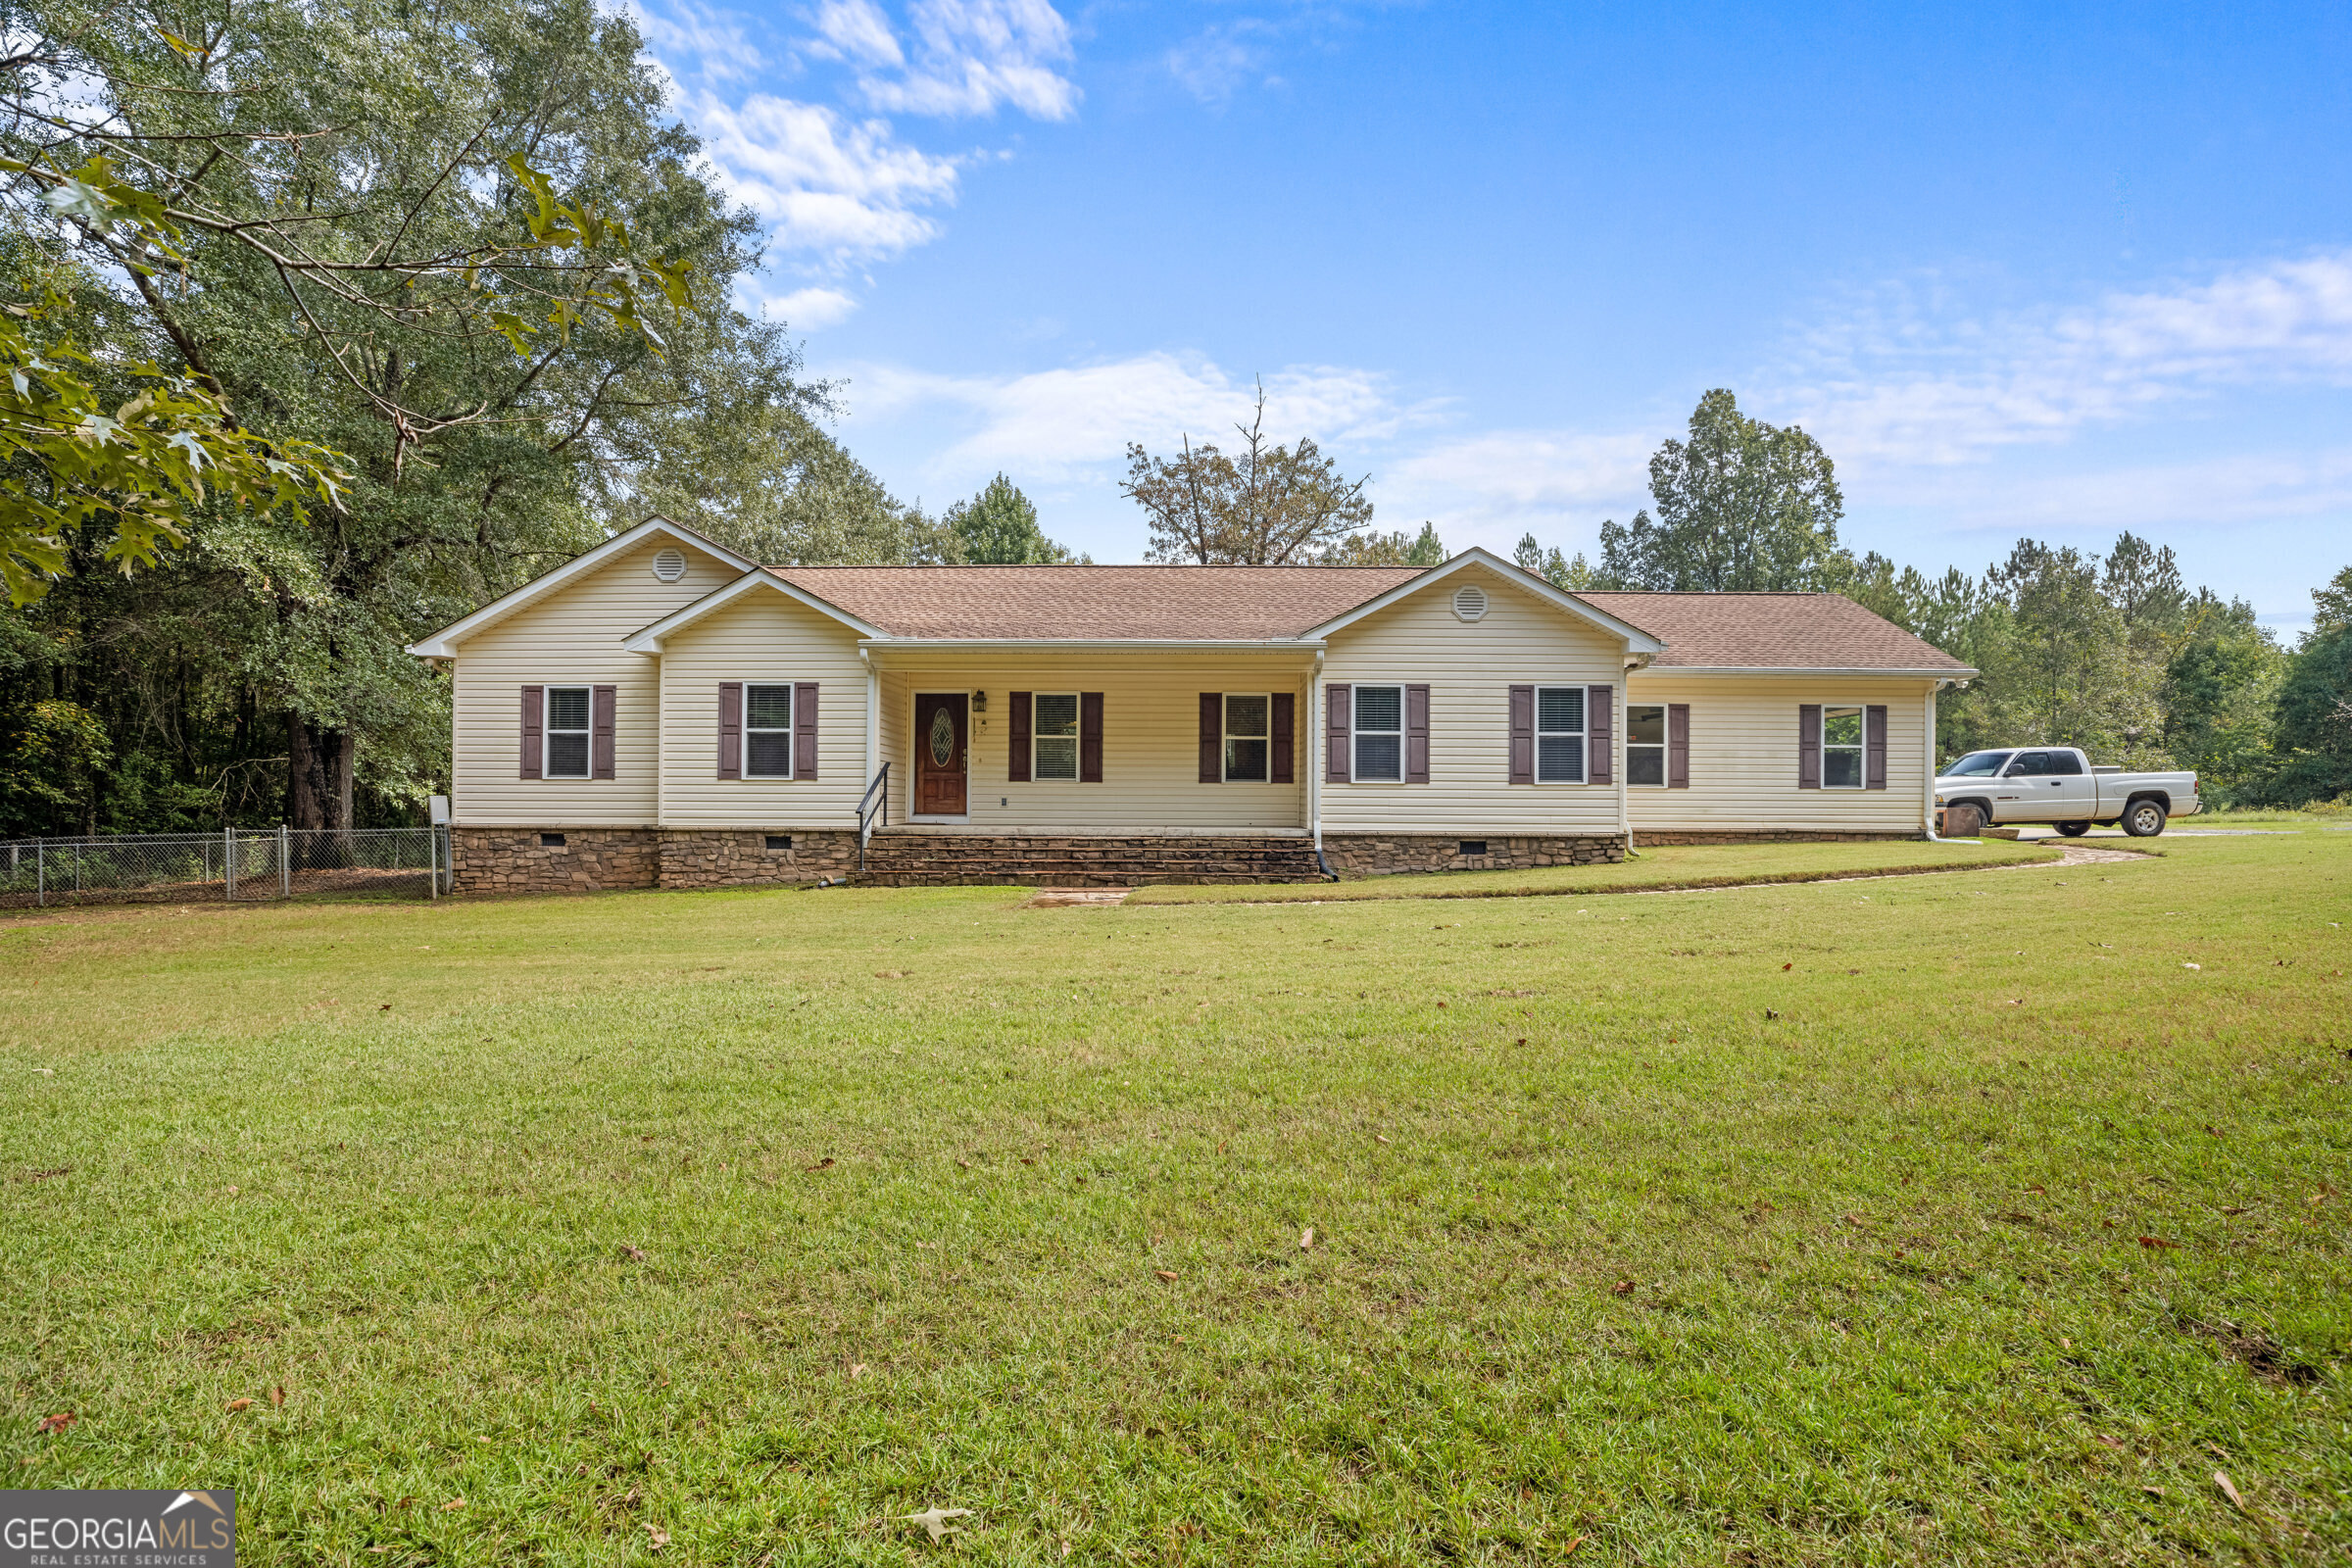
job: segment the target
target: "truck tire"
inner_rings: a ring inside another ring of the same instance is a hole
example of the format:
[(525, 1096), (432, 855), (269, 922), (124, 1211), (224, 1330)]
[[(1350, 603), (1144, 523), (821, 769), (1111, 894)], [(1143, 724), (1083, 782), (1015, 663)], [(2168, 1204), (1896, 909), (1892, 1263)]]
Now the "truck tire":
[(1946, 808), (1943, 813), (1944, 821), (1940, 836), (1958, 839), (1982, 838), (1984, 822), (1983, 812), (1972, 803), (1960, 803)]
[(2092, 825), (2087, 819), (2076, 821), (2063, 821), (2055, 824), (2058, 833), (2069, 838), (2078, 838), (2086, 834)]
[(2152, 837), (2160, 835), (2166, 825), (2168, 814), (2162, 803), (2154, 800), (2144, 799), (2131, 803), (2122, 820), (2125, 832), (2132, 837)]

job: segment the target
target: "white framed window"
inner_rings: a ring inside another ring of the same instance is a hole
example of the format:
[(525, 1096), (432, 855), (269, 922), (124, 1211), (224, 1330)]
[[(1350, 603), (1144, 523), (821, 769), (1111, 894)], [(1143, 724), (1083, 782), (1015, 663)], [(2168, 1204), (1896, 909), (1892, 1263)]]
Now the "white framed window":
[(1626, 773), (1629, 786), (1664, 787), (1666, 783), (1668, 719), (1666, 705), (1629, 704), (1626, 708)]
[(1224, 776), (1227, 781), (1266, 782), (1269, 778), (1270, 730), (1270, 698), (1265, 694), (1226, 694), (1224, 698)]
[(1400, 686), (1357, 685), (1353, 687), (1351, 710), (1352, 737), (1352, 778), (1357, 781), (1399, 782), (1403, 779), (1403, 745), (1404, 688)]
[(1080, 702), (1076, 693), (1036, 693), (1033, 698), (1033, 779), (1074, 781), (1079, 778)]
[(793, 776), (793, 718), (794, 689), (790, 683), (744, 683), (744, 704), (742, 774), (745, 778), (788, 779)]
[(1538, 687), (1537, 692), (1537, 781), (1584, 783), (1586, 776), (1587, 741), (1587, 692), (1583, 686)]
[(543, 778), (587, 779), (590, 775), (592, 692), (588, 686), (551, 686), (544, 688), (545, 698)]
[(1822, 710), (1822, 784), (1824, 788), (1863, 789), (1865, 783), (1865, 709), (1860, 706), (1825, 706)]

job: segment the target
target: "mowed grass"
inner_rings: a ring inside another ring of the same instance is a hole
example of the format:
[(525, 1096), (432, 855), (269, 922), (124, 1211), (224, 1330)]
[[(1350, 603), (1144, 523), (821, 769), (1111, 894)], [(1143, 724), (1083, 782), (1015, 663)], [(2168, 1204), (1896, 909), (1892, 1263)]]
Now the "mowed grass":
[(1855, 843), (1652, 847), (1620, 863), (1351, 878), (1336, 883), (1166, 885), (1138, 889), (1133, 898), (1140, 903), (1213, 903), (1324, 902), (1361, 899), (1507, 897), (1662, 891), (1950, 870), (2054, 860), (2058, 852), (2053, 843), (1990, 840), (1931, 843), (1901, 840)]
[[(99, 911), (0, 924), (1, 1461), (19, 1488), (235, 1486), (248, 1563), (1423, 1563), (2338, 1562), (2352, 1539), (2352, 834), (2300, 828), (2287, 836), (2165, 840), (2162, 859), (1628, 898), (1033, 909), (1012, 890), (661, 894), (510, 902)], [(947, 1547), (898, 1516), (968, 1507)]]

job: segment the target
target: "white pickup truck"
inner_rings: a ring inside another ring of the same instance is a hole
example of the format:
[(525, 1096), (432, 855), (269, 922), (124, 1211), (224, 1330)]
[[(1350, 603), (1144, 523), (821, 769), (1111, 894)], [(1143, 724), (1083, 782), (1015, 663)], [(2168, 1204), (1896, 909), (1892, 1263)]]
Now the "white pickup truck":
[(1983, 824), (2049, 823), (2069, 838), (2085, 833), (2091, 825), (2121, 823), (2127, 835), (2149, 838), (2160, 834), (2170, 816), (2195, 814), (2200, 808), (2194, 771), (2127, 772), (2118, 767), (2091, 764), (2083, 752), (2073, 748), (2039, 747), (1971, 752), (1942, 769), (1934, 786), (1939, 832), (1958, 837), (1972, 836), (1958, 819), (1971, 808)]

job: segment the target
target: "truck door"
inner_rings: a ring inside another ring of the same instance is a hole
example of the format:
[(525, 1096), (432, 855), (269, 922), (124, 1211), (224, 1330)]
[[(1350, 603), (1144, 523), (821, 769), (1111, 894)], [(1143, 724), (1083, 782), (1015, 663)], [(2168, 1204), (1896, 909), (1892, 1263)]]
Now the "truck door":
[(2096, 779), (2087, 769), (2080, 753), (2070, 750), (2050, 752), (2051, 774), (2049, 795), (2058, 803), (2052, 809), (2052, 820), (2087, 820), (2096, 814)]
[(2086, 792), (2091, 781), (2072, 753), (2047, 751), (2021, 752), (2005, 772), (1995, 796), (1995, 819), (2002, 822), (2040, 822), (2075, 819), (2088, 815), (2092, 808)]

